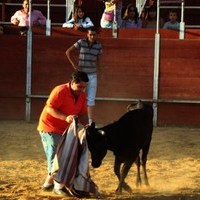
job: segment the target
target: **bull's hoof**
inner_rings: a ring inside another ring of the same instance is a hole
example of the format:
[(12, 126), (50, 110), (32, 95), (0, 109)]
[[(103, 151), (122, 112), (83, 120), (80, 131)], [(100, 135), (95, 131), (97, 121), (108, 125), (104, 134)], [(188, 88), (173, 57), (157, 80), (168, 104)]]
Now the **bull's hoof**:
[(122, 188), (120, 187), (118, 187), (115, 192), (117, 194), (122, 194)]
[(137, 180), (136, 183), (136, 187), (138, 187), (136, 188), (141, 187), (142, 183), (142, 181), (141, 180)]
[(132, 193), (132, 189), (131, 188), (128, 184), (124, 182), (122, 186), (124, 190), (128, 192), (128, 193)]
[(137, 189), (139, 186), (140, 188), (142, 184), (142, 180), (140, 176), (138, 176), (136, 180), (136, 185)]
[(148, 181), (145, 181), (145, 185), (146, 187), (150, 187), (150, 185)]
[(89, 198), (90, 196), (91, 195), (87, 192), (81, 191), (79, 191), (73, 188), (70, 190), (73, 195), (78, 198)]

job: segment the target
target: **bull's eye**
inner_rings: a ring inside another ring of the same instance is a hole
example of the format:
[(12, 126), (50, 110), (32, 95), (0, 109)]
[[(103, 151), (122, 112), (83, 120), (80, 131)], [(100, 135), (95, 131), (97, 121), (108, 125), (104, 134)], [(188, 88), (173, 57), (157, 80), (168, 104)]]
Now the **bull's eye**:
[(102, 135), (105, 135), (105, 131), (101, 130), (97, 131)]

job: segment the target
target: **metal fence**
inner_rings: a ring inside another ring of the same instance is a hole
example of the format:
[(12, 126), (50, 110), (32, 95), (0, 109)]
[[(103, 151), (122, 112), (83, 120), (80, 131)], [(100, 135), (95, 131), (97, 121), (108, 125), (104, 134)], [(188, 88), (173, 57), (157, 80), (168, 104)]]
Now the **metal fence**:
[[(53, 8), (60, 7), (65, 8), (66, 12), (66, 19), (68, 15), (68, 8), (67, 4), (54, 4), (50, 3), (49, 5), (50, 7), (50, 15), (51, 13)], [(20, 3), (4, 3), (0, 2), (0, 4), (2, 11), (2, 16), (1, 19), (5, 13), (4, 8), (6, 6), (19, 6), (23, 5)], [(163, 4), (164, 5), (160, 5), (160, 9), (181, 9), (181, 5), (177, 6), (172, 5), (168, 6), (166, 6)], [(200, 10), (200, 6), (184, 6), (184, 10)], [(185, 28), (200, 28), (200, 24), (198, 25), (189, 24), (185, 24)], [(41, 7), (45, 7), (48, 11), (48, 0), (46, 4), (31, 4), (34, 6)], [(0, 24), (4, 24), (7, 25), (11, 24), (10, 21), (5, 21), (1, 20), (0, 23)], [(63, 24), (61, 23), (55, 22), (50, 24), (53, 26), (60, 26)], [(170, 1), (166, 0), (168, 1), (161, 1), (161, 3), (177, 3), (177, 1)], [(141, 11), (141, 6), (139, 6), (140, 8)]]

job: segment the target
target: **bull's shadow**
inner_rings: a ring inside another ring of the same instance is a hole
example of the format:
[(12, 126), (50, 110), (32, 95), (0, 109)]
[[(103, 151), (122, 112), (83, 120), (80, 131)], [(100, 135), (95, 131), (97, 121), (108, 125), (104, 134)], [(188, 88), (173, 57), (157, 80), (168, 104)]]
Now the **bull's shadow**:
[[(111, 124), (109, 124), (100, 128), (95, 128), (95, 123), (92, 123), (86, 130), (86, 135), (89, 149), (91, 154), (92, 164), (93, 167), (96, 168), (100, 167), (102, 161), (106, 155), (108, 150), (112, 151), (115, 156), (114, 171), (119, 181), (119, 184), (116, 190), (117, 193), (122, 193), (122, 188), (132, 194), (132, 190), (130, 187), (125, 181), (125, 179), (133, 163), (135, 162), (137, 166), (137, 172), (136, 185), (139, 186), (142, 182), (140, 172), (140, 166), (142, 165), (143, 172), (144, 176), (144, 184), (149, 185), (146, 169), (147, 156), (149, 151), (152, 136), (153, 128), (153, 110), (152, 105), (147, 104), (140, 101), (138, 101), (128, 107), (128, 112), (123, 115), (119, 120)], [(140, 157), (140, 150), (142, 151)]]

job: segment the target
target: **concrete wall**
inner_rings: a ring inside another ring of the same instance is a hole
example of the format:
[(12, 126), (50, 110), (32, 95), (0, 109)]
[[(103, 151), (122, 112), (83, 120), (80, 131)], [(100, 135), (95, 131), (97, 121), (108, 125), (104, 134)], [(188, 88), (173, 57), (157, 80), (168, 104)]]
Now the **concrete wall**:
[[(103, 43), (104, 55), (104, 69), (98, 75), (98, 98), (106, 98), (106, 100), (97, 100), (96, 111), (96, 121), (99, 123), (108, 123), (117, 119), (125, 112), (127, 104), (131, 102), (129, 99), (143, 99), (147, 101), (151, 101), (153, 97), (153, 80), (154, 58), (154, 41), (155, 31), (142, 29), (136, 30), (120, 30), (118, 39), (111, 39), (111, 30), (100, 30), (99, 39)], [(200, 123), (200, 104), (194, 103), (177, 103), (178, 100), (200, 101), (200, 56), (199, 44), (200, 46), (199, 33), (197, 30), (190, 30), (187, 34), (185, 40), (179, 40), (177, 32), (166, 30), (161, 30), (161, 46), (160, 63), (159, 98), (162, 102), (158, 103), (158, 125), (198, 126)], [(51, 37), (46, 37), (43, 30), (34, 30), (33, 43), (32, 72), (32, 95), (37, 95), (41, 96), (49, 94), (53, 87), (69, 80), (72, 69), (65, 55), (65, 50), (76, 41), (80, 38), (85, 36), (85, 32), (79, 32), (67, 29), (55, 28)], [(25, 119), (26, 81), (26, 37), (10, 34), (10, 35), (0, 35), (0, 58), (1, 62), (0, 71), (0, 119)], [(37, 120), (47, 98), (31, 98), (31, 120)], [(173, 103), (170, 103), (174, 100), (177, 100)], [(112, 101), (113, 97), (116, 101)]]

